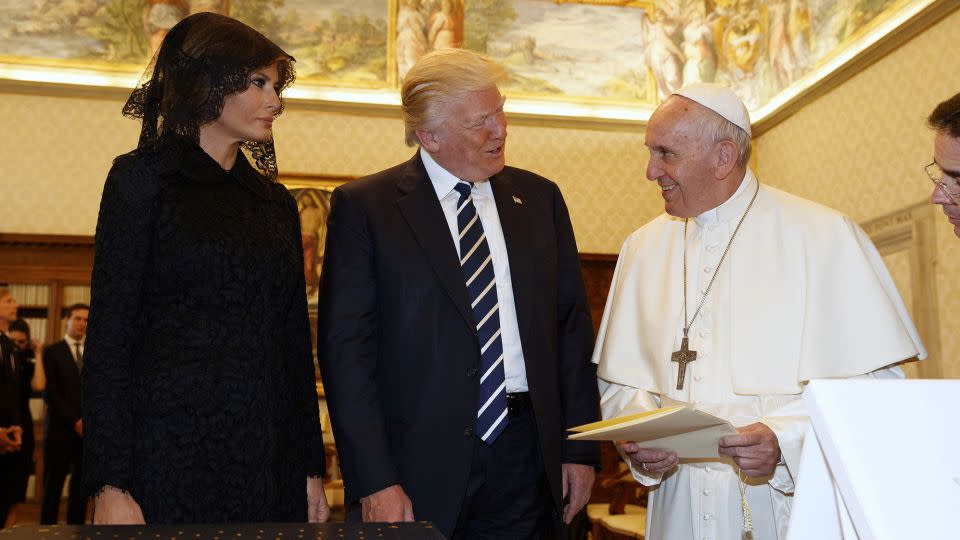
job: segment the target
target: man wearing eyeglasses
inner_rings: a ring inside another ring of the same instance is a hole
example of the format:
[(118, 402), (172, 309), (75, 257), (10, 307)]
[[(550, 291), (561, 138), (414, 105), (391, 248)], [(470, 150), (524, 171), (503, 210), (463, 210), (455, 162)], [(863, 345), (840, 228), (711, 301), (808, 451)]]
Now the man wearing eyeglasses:
[(941, 205), (944, 213), (954, 228), (955, 234), (960, 238), (960, 92), (937, 106), (928, 118), (929, 125), (936, 133), (934, 148), (934, 161), (925, 167), (927, 175), (936, 186), (931, 196), (932, 203)]

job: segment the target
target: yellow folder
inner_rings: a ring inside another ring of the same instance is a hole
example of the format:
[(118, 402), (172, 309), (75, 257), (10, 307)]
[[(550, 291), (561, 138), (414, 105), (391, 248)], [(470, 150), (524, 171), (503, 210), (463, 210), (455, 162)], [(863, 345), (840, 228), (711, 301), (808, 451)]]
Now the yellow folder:
[(631, 441), (639, 443), (643, 447), (675, 451), (680, 458), (718, 458), (718, 440), (725, 435), (738, 433), (728, 421), (687, 405), (678, 405), (615, 418), (571, 428), (567, 431), (575, 432), (567, 438), (573, 440), (596, 440)]

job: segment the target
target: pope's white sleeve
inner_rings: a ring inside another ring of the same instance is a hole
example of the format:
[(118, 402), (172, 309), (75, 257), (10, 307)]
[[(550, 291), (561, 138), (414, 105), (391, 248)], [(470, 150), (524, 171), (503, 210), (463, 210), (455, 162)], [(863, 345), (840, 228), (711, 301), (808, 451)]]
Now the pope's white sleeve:
[[(799, 466), (801, 452), (806, 431), (809, 421), (804, 401), (800, 395), (798, 397), (766, 413), (760, 421), (772, 430), (776, 434), (782, 457), (781, 463), (776, 466), (773, 476), (768, 482), (771, 487), (786, 494), (792, 494), (795, 488), (796, 471)], [(765, 396), (762, 401), (782, 399), (782, 396)]]
[[(603, 419), (607, 419), (629, 414), (635, 414), (659, 408), (655, 395), (633, 387), (621, 385), (598, 378), (601, 410)], [(650, 473), (634, 467), (632, 463), (626, 456), (622, 450), (617, 446), (617, 451), (628, 466), (634, 479), (645, 486), (652, 486), (660, 483), (663, 474), (657, 473)]]
[[(794, 399), (770, 411), (760, 421), (766, 425), (776, 434), (783, 458), (783, 464), (777, 466), (773, 476), (769, 481), (770, 486), (786, 494), (794, 493), (796, 473), (799, 465), (802, 448), (809, 423), (809, 419), (803, 399)], [(904, 373), (899, 364), (893, 364), (866, 374), (850, 377), (850, 379), (904, 379)]]

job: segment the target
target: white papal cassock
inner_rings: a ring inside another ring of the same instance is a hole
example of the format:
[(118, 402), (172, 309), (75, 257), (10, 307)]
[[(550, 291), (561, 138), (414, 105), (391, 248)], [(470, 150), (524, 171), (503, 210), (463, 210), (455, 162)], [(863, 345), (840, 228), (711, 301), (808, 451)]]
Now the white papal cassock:
[[(696, 361), (688, 365), (684, 390), (676, 390), (677, 364), (670, 361), (682, 338), (684, 220), (663, 214), (633, 233), (622, 246), (592, 361), (599, 364), (601, 403), (604, 419), (685, 401), (740, 426), (762, 421), (777, 434), (786, 464), (778, 466), (772, 478), (748, 481), (747, 496), (753, 518), (755, 539), (785, 538), (795, 475), (808, 419), (800, 398), (806, 382), (812, 379), (862, 376), (882, 378), (904, 377), (901, 369), (892, 364), (926, 353), (885, 265), (867, 235), (845, 215), (762, 184), (755, 202), (733, 244), (689, 336), (690, 348), (698, 353)], [(659, 485), (651, 492), (646, 537), (651, 540), (740, 539), (742, 534), (739, 481), (731, 460), (682, 464), (662, 478), (633, 468), (633, 476), (645, 485)], [(687, 240), (688, 308), (691, 318), (738, 221), (756, 190), (757, 180), (749, 170), (735, 194), (722, 205), (690, 220)]]

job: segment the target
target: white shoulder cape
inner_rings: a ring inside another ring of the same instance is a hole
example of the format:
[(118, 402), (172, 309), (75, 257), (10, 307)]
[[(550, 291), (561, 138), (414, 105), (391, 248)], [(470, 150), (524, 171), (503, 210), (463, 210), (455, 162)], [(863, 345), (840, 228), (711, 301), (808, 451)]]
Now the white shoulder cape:
[[(802, 392), (801, 383), (812, 379), (844, 377), (862, 374), (914, 357), (927, 357), (916, 329), (876, 248), (857, 224), (836, 211), (762, 184), (754, 206), (739, 232), (721, 272), (730, 272), (732, 384), (737, 395), (794, 394)], [(683, 220), (663, 214), (634, 232), (623, 244), (609, 293), (593, 357), (600, 379), (665, 395), (669, 386), (671, 352), (676, 349), (675, 337), (682, 322), (682, 272)]]

